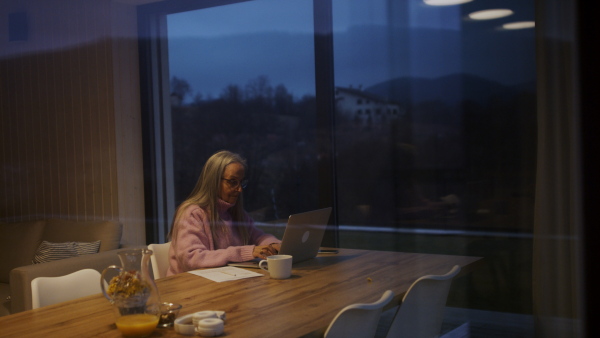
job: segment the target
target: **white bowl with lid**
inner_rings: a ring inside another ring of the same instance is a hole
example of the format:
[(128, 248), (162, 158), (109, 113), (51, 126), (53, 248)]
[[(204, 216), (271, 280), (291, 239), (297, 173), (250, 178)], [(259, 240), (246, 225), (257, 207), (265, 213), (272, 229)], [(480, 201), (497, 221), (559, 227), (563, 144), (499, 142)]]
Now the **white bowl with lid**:
[(195, 332), (201, 336), (206, 337), (212, 337), (217, 336), (223, 334), (224, 330), (224, 323), (222, 319), (216, 318), (205, 318), (200, 320), (199, 320), (195, 329)]

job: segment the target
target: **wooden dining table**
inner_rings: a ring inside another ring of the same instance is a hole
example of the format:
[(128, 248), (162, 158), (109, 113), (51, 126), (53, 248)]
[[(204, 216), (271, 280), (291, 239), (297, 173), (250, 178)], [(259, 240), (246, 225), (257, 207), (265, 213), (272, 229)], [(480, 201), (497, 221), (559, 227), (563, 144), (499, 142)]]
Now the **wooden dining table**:
[[(356, 303), (369, 303), (378, 300), (385, 290), (392, 290), (396, 296), (387, 308), (398, 305), (410, 285), (420, 276), (446, 273), (455, 265), (461, 266), (461, 274), (467, 274), (481, 262), (481, 257), (348, 249), (340, 249), (337, 254), (320, 254), (317, 258), (294, 264), (291, 278), (282, 280), (271, 279), (266, 271), (255, 269), (262, 276), (225, 282), (217, 282), (189, 273), (183, 273), (155, 280), (162, 300), (183, 304), (179, 316), (207, 310), (226, 311), (224, 337), (320, 337), (336, 314), (345, 306)], [(37, 309), (0, 317), (0, 337), (15, 337), (122, 337), (115, 324), (116, 315), (109, 302), (104, 296), (98, 294)], [(156, 328), (151, 337), (185, 337), (171, 328)]]

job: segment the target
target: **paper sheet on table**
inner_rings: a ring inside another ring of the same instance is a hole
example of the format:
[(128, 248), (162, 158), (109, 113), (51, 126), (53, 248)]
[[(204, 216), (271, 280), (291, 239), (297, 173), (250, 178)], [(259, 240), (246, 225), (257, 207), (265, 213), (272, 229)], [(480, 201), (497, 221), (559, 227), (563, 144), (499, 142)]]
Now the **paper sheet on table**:
[(262, 274), (240, 268), (228, 266), (226, 267), (215, 268), (209, 269), (197, 270), (189, 271), (189, 273), (209, 279), (216, 282), (222, 282), (254, 277), (258, 277), (263, 276)]

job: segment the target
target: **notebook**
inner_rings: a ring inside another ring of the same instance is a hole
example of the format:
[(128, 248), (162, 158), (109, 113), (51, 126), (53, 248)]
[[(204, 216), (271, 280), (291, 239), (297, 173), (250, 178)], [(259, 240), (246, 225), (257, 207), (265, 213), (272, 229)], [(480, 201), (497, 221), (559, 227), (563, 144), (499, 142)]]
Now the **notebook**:
[[(318, 253), (328, 222), (332, 208), (329, 207), (321, 209), (290, 215), (286, 227), (282, 240), (280, 254), (292, 255), (293, 259), (293, 263), (304, 261), (316, 257)], [(233, 266), (258, 268), (259, 258), (252, 261), (231, 263), (227, 264)]]

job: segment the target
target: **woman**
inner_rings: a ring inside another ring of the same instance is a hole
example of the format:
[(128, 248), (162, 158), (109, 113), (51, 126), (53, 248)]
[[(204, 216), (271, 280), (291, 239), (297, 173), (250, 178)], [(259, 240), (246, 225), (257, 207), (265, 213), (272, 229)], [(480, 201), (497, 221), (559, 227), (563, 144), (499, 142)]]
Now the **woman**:
[(258, 258), (263, 258), (278, 253), (280, 242), (277, 238), (258, 229), (243, 208), (242, 192), (246, 185), (245, 175), (246, 161), (237, 154), (227, 151), (220, 151), (211, 156), (203, 167), (199, 178), (190, 196), (177, 208), (169, 236), (172, 240), (169, 253), (170, 265), (167, 275), (171, 275), (200, 268), (223, 266), (230, 262), (240, 262)]

